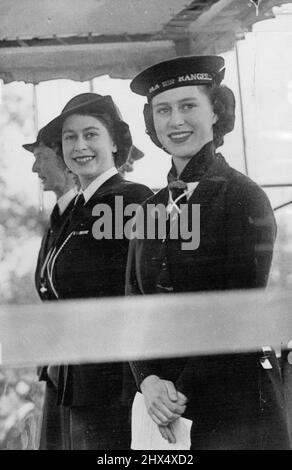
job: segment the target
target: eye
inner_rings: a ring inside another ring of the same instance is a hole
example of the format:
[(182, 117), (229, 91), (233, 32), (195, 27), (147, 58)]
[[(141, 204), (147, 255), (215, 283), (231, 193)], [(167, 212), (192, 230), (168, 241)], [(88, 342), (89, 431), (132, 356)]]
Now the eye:
[(97, 136), (98, 134), (95, 132), (89, 131), (91, 132), (86, 132), (85, 134), (85, 138), (87, 139), (91, 139)]
[(156, 109), (156, 113), (159, 115), (164, 115), (170, 112), (170, 108), (168, 107), (161, 107)]
[(73, 134), (65, 134), (67, 135), (63, 136), (63, 139), (64, 141), (68, 141), (73, 140), (74, 136)]
[(191, 102), (189, 103), (185, 103), (182, 105), (182, 109), (185, 110), (190, 110), (196, 107), (196, 104)]

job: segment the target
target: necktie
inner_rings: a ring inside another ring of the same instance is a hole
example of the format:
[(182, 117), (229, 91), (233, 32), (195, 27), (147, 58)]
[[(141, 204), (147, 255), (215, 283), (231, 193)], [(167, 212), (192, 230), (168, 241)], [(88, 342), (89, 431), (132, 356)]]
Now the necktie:
[(50, 219), (50, 227), (52, 231), (53, 232), (54, 232), (59, 229), (60, 223), (60, 212), (58, 204), (55, 204), (55, 205), (51, 214)]
[[(169, 183), (168, 187), (170, 192), (171, 192), (172, 198), (175, 203), (177, 201), (178, 208), (182, 203), (187, 203), (187, 199), (186, 196), (182, 197), (181, 197), (187, 189), (187, 185), (184, 181), (180, 180), (174, 180)], [(176, 199), (180, 198), (178, 201)]]
[(80, 193), (76, 196), (73, 208), (71, 212), (70, 219), (71, 219), (81, 212), (83, 207), (84, 207), (85, 201), (85, 199), (83, 193)]
[(74, 205), (71, 211), (70, 216), (68, 219), (69, 225), (71, 224), (72, 220), (72, 219), (79, 218), (79, 217), (82, 213), (82, 208), (83, 208), (85, 203), (85, 199), (83, 193), (79, 193), (76, 197), (74, 203)]
[(76, 197), (74, 205), (74, 208), (78, 208), (84, 206), (85, 202), (85, 199), (83, 193), (79, 193)]

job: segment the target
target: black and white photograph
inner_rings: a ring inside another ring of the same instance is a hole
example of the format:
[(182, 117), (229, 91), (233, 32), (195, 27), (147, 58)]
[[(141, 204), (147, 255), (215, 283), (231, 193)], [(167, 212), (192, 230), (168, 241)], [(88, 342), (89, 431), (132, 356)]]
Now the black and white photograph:
[(292, 450), (292, 0), (0, 0), (0, 450), (88, 450), (96, 465), (117, 465), (122, 468), (142, 464), (196, 464), (201, 451)]

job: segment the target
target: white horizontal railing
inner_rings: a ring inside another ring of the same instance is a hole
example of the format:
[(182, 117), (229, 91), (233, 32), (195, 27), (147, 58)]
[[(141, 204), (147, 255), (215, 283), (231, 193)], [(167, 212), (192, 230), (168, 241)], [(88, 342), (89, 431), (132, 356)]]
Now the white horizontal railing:
[(253, 290), (234, 292), (214, 292), (168, 295), (142, 296), (72, 301), (47, 302), (35, 305), (0, 305), (0, 327), (1, 361), (2, 365), (34, 365), (66, 363), (99, 362), (147, 358), (237, 352), (256, 349), (269, 345), (278, 347), (287, 345), (292, 338), (292, 294), (287, 291), (274, 291)]

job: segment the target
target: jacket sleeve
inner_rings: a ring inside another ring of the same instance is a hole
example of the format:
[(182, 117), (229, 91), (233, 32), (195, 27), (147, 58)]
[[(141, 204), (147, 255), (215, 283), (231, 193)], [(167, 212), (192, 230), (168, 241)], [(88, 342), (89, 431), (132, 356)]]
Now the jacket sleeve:
[(136, 259), (137, 241), (135, 238), (130, 241), (128, 250), (128, 254), (126, 270), (125, 293), (126, 296), (139, 295), (143, 295), (138, 285), (136, 270)]
[[(140, 219), (144, 219), (144, 209), (147, 199), (154, 194), (149, 188), (141, 186), (145, 189), (140, 196), (140, 200), (134, 202), (141, 204), (136, 213), (134, 220), (132, 224), (131, 233), (131, 238), (128, 247), (128, 252), (125, 279), (125, 295), (142, 295), (143, 293), (139, 285), (138, 281), (139, 271), (139, 267), (137, 264), (139, 261), (139, 257), (137, 255), (139, 248), (139, 238), (143, 238), (143, 234), (141, 231), (139, 221)], [(144, 222), (142, 226), (144, 228)]]

